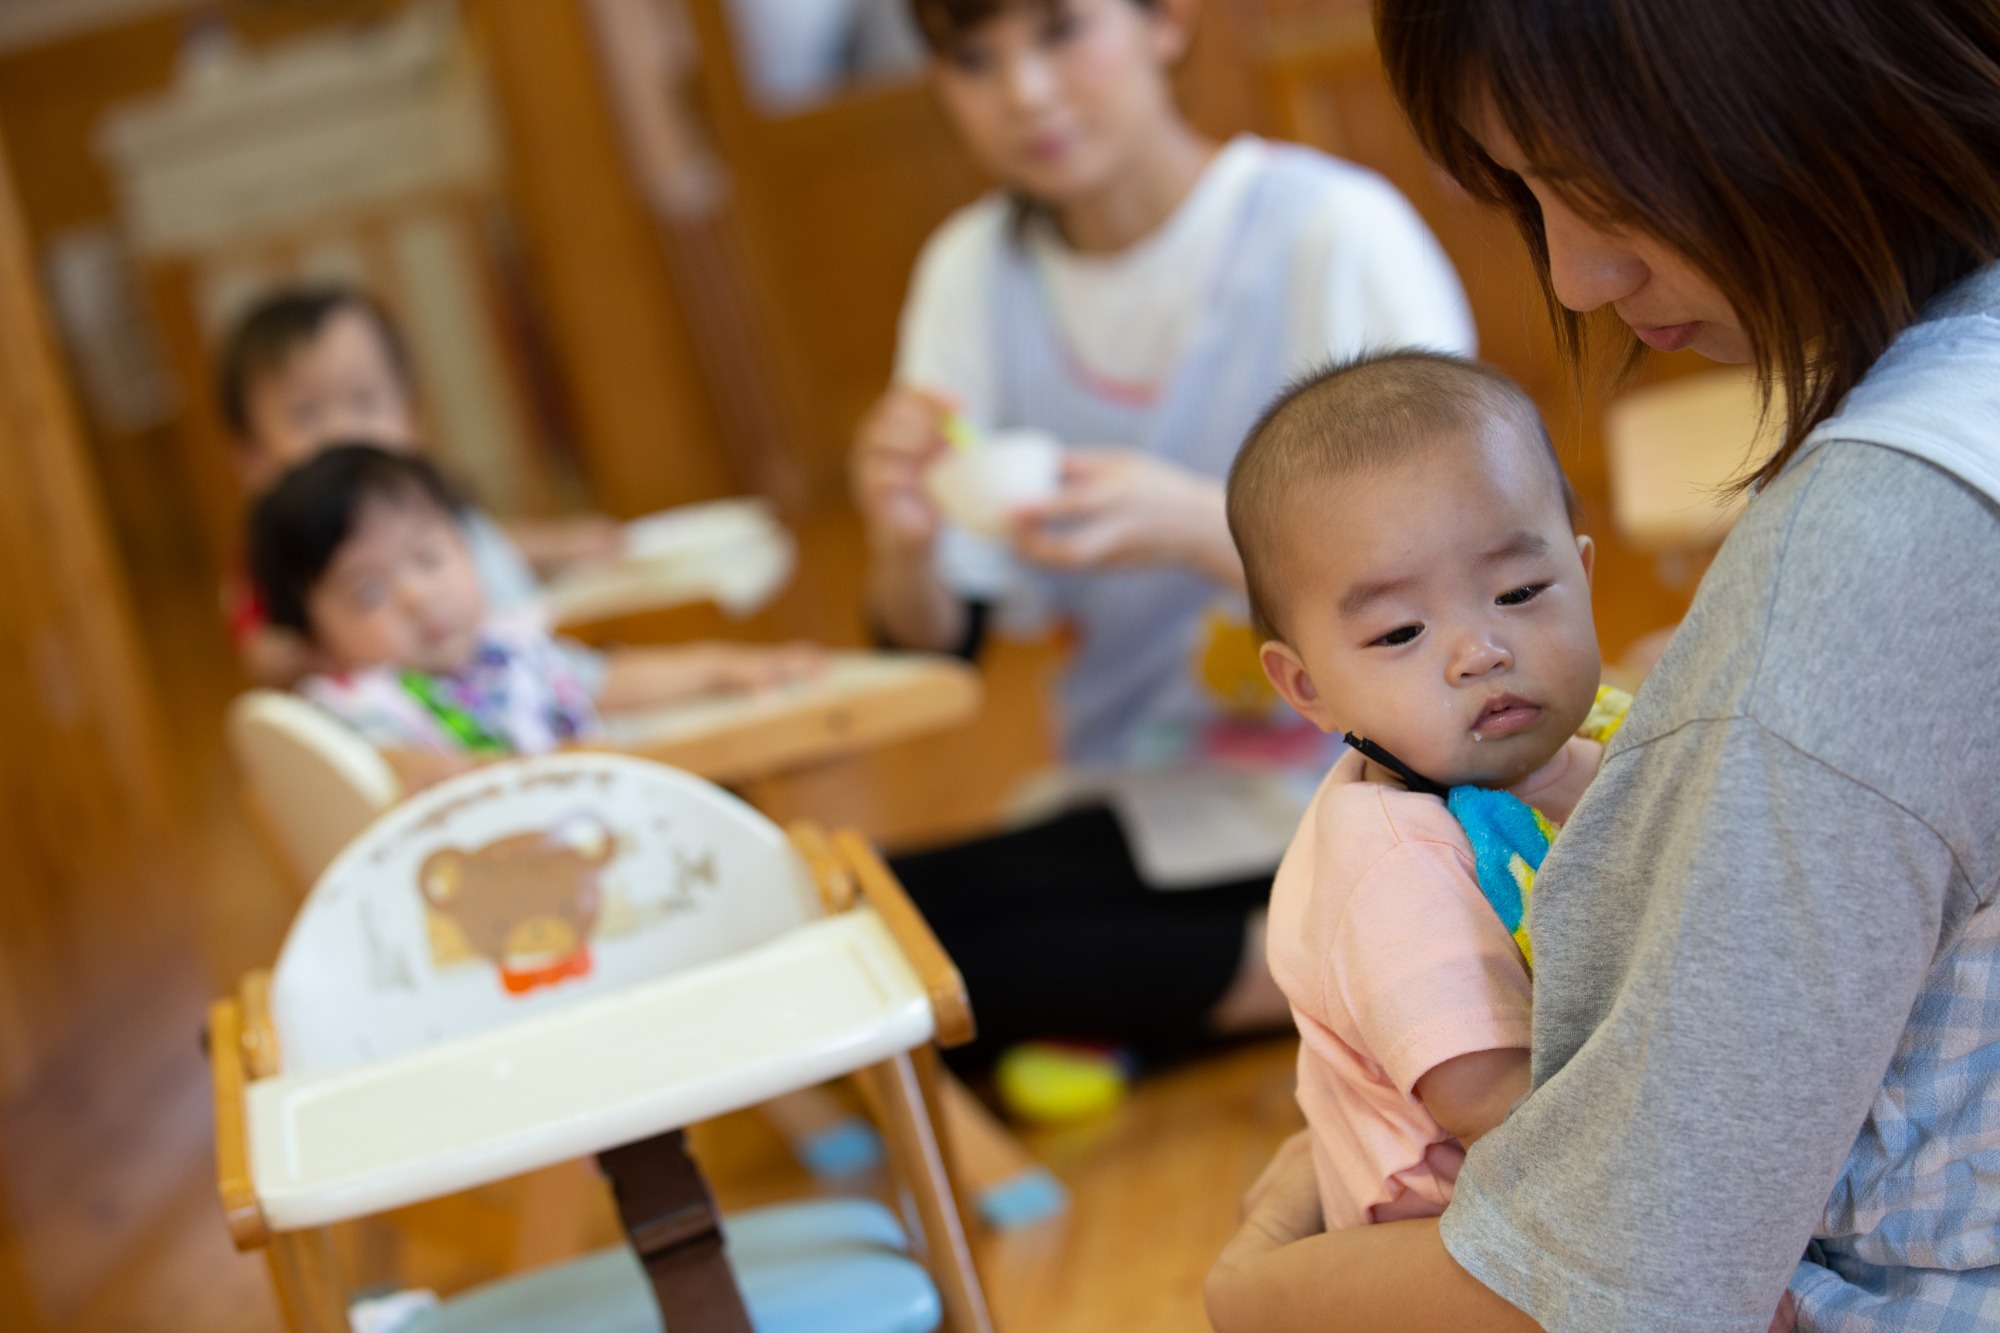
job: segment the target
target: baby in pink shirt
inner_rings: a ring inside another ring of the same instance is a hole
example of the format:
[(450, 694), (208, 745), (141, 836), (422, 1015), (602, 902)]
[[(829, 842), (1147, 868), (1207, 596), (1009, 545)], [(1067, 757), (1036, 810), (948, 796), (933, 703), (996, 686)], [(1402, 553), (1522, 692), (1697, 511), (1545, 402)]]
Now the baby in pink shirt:
[(1575, 735), (1592, 708), (1601, 670), (1590, 604), (1591, 540), (1573, 529), (1574, 498), (1534, 406), (1508, 378), (1479, 364), (1424, 352), (1390, 352), (1335, 367), (1294, 386), (1254, 429), (1229, 476), (1228, 519), (1245, 567), (1266, 675), (1299, 713), (1354, 745), (1322, 782), (1277, 874), (1269, 916), (1269, 962), (1302, 1034), (1297, 1095), (1308, 1124), (1327, 1227), (1441, 1214), (1468, 1145), (1502, 1119), (1529, 1088), (1530, 980), (1522, 951), (1478, 887), (1471, 845), (1439, 793), (1460, 784), (1506, 789), (1560, 824), (1597, 771), (1601, 747)]

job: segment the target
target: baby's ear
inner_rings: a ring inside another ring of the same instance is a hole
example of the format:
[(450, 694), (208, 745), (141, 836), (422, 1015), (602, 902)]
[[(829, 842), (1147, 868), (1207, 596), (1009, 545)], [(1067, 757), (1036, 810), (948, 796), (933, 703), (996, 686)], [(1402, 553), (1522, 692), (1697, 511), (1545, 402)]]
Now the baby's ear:
[(1259, 647), (1259, 661), (1269, 682), (1281, 697), (1295, 710), (1326, 733), (1339, 730), (1302, 659), (1289, 645), (1277, 640), (1268, 640)]
[(1594, 579), (1595, 546), (1593, 539), (1586, 534), (1578, 534), (1576, 538), (1578, 554), (1588, 582)]

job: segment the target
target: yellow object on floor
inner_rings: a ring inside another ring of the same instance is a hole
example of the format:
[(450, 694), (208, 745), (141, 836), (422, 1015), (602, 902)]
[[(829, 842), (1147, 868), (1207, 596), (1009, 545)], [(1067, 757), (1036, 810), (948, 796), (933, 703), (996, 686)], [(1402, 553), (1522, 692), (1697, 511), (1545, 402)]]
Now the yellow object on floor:
[(998, 1062), (996, 1077), (1001, 1099), (1010, 1113), (1023, 1119), (1059, 1123), (1087, 1118), (1115, 1108), (1127, 1094), (1130, 1077), (1128, 1065), (1119, 1053), (1108, 1049), (1035, 1041), (1009, 1049)]

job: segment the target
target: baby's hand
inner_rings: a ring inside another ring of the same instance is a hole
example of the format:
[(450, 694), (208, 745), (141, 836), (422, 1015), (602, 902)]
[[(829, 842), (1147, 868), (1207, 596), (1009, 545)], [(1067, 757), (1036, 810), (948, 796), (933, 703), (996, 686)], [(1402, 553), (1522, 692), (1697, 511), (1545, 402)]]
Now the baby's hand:
[(600, 514), (585, 514), (554, 519), (512, 521), (506, 527), (507, 534), (533, 569), (542, 577), (553, 577), (575, 567), (616, 560), (625, 553), (625, 526), (608, 516)]
[(1782, 1297), (1769, 1329), (1769, 1333), (1795, 1333), (1797, 1325), (1797, 1313), (1793, 1296), (1788, 1290)]
[(569, 563), (585, 563), (614, 560), (625, 554), (626, 532), (624, 524), (602, 513), (576, 516), (563, 524), (563, 538), (567, 547), (566, 556)]
[(821, 646), (810, 642), (797, 641), (773, 647), (718, 643), (704, 646), (709, 650), (709, 685), (714, 692), (742, 692), (773, 688), (817, 675), (824, 669), (825, 655)]

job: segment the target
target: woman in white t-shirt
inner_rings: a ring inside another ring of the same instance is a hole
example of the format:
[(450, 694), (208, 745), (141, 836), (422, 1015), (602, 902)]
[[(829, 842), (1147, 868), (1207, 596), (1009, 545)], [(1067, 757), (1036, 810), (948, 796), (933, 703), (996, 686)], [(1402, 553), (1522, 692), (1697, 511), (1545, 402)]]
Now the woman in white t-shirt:
[[(1194, 0), (913, 0), (942, 104), (968, 149), (1004, 187), (950, 218), (924, 249), (903, 314), (895, 382), (860, 426), (852, 473), (870, 541), (867, 605), (881, 638), (900, 647), (976, 654), (988, 622), (1061, 624), (1074, 638), (1059, 701), (1067, 776), (1056, 816), (980, 842), (899, 859), (898, 869), (966, 975), (986, 1050), (1034, 1035), (1070, 1035), (1162, 1048), (1210, 1033), (1284, 1022), (1286, 1009), (1264, 970), (1261, 926), (1273, 868), (1330, 754), (1318, 736), (1264, 691), (1243, 606), (1242, 573), (1224, 519), (1222, 480), (1249, 426), (1288, 380), (1326, 359), (1410, 343), (1470, 353), (1475, 334), (1451, 264), (1405, 199), (1374, 174), (1304, 149), (1243, 137), (1218, 145), (1191, 128), (1174, 104), (1169, 72), (1186, 47)], [(1062, 487), (1052, 500), (1018, 514), (1008, 543), (985, 542), (942, 521), (922, 487), (954, 411), (977, 429), (1040, 428), (1066, 445)]]

